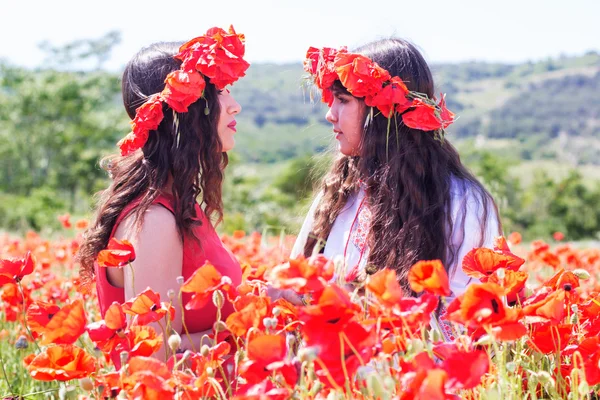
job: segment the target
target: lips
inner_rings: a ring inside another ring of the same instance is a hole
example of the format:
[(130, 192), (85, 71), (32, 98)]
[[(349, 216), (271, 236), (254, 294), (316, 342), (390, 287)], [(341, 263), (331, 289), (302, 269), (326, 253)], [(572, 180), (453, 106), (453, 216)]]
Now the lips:
[(227, 125), (228, 127), (234, 131), (238, 131), (236, 129), (236, 124), (237, 124), (235, 120), (233, 121)]

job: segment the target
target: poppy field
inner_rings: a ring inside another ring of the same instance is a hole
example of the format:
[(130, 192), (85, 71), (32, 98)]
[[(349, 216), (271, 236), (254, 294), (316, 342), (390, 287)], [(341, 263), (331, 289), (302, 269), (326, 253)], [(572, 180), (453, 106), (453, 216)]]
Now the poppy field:
[[(461, 266), (474, 281), (463, 295), (451, 300), (447, 274), (439, 260), (418, 262), (407, 276), (415, 297), (401, 291), (393, 270), (379, 270), (354, 288), (345, 283), (356, 278), (338, 274), (339, 265), (319, 255), (306, 259), (286, 259), (293, 237), (268, 240), (257, 233), (247, 235), (240, 231), (222, 238), (243, 267), (243, 283), (235, 288), (208, 263), (185, 282), (178, 282), (180, 292), (163, 299), (149, 288), (123, 304), (113, 303), (102, 320), (93, 287), (81, 283), (74, 258), (85, 223), (69, 224), (72, 236), (50, 241), (31, 231), (24, 237), (0, 236), (0, 395), (4, 399), (37, 398), (83, 399), (211, 399), (489, 399), (596, 398), (600, 382), (600, 294), (599, 289), (600, 249), (575, 247), (558, 234), (552, 244), (541, 241), (521, 245), (518, 233), (496, 239), (494, 249), (472, 249)], [(212, 301), (218, 309), (231, 300), (236, 311), (215, 323), (209, 344), (193, 351), (177, 352), (181, 338), (170, 331), (173, 305), (183, 291), (194, 295), (185, 307), (192, 309)], [(99, 256), (99, 264), (109, 268), (126, 268), (136, 252), (127, 242), (113, 241)], [(304, 294), (305, 304), (297, 307), (283, 299), (272, 300), (267, 295), (267, 285)], [(430, 329), (431, 316), (438, 317), (440, 329)]]

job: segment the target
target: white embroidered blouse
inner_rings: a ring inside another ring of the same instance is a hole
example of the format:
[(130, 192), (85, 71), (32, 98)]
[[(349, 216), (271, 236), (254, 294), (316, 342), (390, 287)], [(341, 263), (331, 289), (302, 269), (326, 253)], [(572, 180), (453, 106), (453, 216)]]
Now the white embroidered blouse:
[[(452, 233), (446, 225), (446, 234), (450, 236), (448, 254), (452, 251), (456, 254), (454, 263), (449, 266), (449, 270), (454, 272), (450, 279), (450, 287), (452, 294), (447, 300), (448, 304), (455, 297), (461, 295), (473, 280), (462, 271), (462, 260), (467, 253), (474, 248), (479, 246), (481, 239), (480, 221), (487, 220), (487, 224), (482, 247), (492, 248), (494, 238), (499, 235), (499, 222), (493, 207), (488, 207), (487, 215), (483, 215), (484, 211), (480, 201), (475, 197), (479, 195), (467, 183), (453, 178), (451, 185), (451, 208), (453, 227)], [(357, 268), (361, 270), (365, 268), (367, 262), (369, 249), (366, 243), (366, 238), (370, 225), (371, 215), (365, 200), (365, 193), (362, 189), (356, 194), (350, 197), (346, 205), (336, 219), (325, 244), (324, 255), (331, 260), (343, 256), (345, 268), (344, 274), (352, 274)], [(312, 205), (303, 224), (291, 253), (291, 258), (295, 258), (304, 252), (304, 247), (314, 222), (314, 214), (323, 194), (319, 193)], [(449, 330), (449, 326), (438, 326), (449, 341), (454, 337)], [(460, 228), (464, 217), (464, 232)], [(432, 324), (438, 322), (432, 319)]]

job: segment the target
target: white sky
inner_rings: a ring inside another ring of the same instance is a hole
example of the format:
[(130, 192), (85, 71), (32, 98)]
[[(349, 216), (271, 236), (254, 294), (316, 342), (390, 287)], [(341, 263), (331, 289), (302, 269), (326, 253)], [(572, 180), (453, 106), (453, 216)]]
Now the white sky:
[(78, 39), (98, 38), (111, 30), (120, 30), (123, 40), (113, 51), (111, 58), (105, 67), (119, 70), (138, 49), (155, 41), (186, 40), (202, 34), (211, 26), (227, 27), (232, 23), (237, 31), (246, 34), (247, 58), (250, 62), (290, 62), (302, 60), (309, 46), (354, 47), (368, 41), (391, 35), (407, 38), (419, 47), (430, 62), (484, 61), (513, 63), (567, 55), (580, 55), (589, 50), (600, 51), (600, 0), (465, 0), (461, 1), (441, 0), (305, 0), (299, 1), (277, 0), (166, 0), (161, 1), (103, 0), (93, 2), (82, 0), (26, 1), (0, 0), (0, 56), (15, 65), (33, 67), (41, 64), (45, 54), (36, 46), (45, 39), (56, 46)]

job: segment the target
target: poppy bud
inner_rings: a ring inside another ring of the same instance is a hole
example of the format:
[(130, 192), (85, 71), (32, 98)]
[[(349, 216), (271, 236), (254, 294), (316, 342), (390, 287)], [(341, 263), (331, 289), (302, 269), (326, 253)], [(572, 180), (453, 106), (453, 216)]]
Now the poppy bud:
[(575, 313), (571, 315), (570, 319), (570, 323), (574, 325), (578, 324), (578, 315), (579, 314)]
[(203, 357), (208, 357), (210, 350), (209, 346), (205, 344), (203, 345), (202, 346), (200, 352)]
[(213, 304), (219, 309), (221, 309), (223, 306), (224, 301), (224, 297), (221, 291), (219, 290), (215, 290), (213, 293), (212, 298)]
[(313, 346), (314, 347), (304, 347), (298, 350), (298, 358), (300, 362), (309, 362), (309, 363), (316, 359), (318, 355), (318, 350), (317, 348)]
[(583, 269), (577, 269), (570, 271), (581, 280), (586, 280), (590, 278), (591, 276), (589, 272), (587, 270)]
[(177, 284), (181, 286), (182, 285), (184, 284), (185, 280), (183, 276), (178, 276), (176, 279)]
[(281, 309), (278, 307), (274, 307), (272, 311), (273, 315), (274, 316), (276, 317), (280, 315), (281, 313)]
[(264, 318), (263, 319), (263, 324), (266, 329), (271, 329), (271, 318), (267, 317), (266, 317)]
[(218, 320), (220, 321), (216, 321), (213, 325), (213, 328), (215, 332), (216, 333), (223, 332), (227, 330), (228, 329), (226, 323), (222, 321)]
[(173, 353), (176, 353), (179, 348), (181, 344), (181, 338), (175, 331), (173, 334), (169, 336), (168, 340), (168, 344)]
[(25, 336), (21, 335), (18, 339), (15, 344), (15, 348), (18, 349), (26, 349), (28, 346), (27, 338)]
[(443, 341), (443, 337), (441, 333), (438, 329), (433, 329), (431, 332), (431, 334), (432, 342), (435, 343), (442, 341)]
[(173, 289), (169, 289), (167, 293), (167, 297), (171, 300), (173, 300), (175, 298), (176, 294), (174, 290)]
[(208, 367), (207, 366), (206, 371), (207, 376), (212, 377), (214, 377), (214, 369), (212, 367)]
[(87, 377), (79, 380), (79, 384), (82, 389), (86, 391), (90, 391), (94, 389), (94, 385), (91, 379)]

